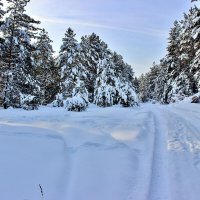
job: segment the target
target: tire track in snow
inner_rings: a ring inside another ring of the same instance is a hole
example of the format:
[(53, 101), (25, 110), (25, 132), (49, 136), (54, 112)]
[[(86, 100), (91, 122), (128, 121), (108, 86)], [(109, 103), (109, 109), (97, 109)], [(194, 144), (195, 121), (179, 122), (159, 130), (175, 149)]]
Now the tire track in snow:
[[(193, 162), (195, 166), (199, 169), (200, 169), (200, 129), (198, 129), (195, 119), (186, 119), (185, 117), (181, 116), (175, 112), (173, 111), (168, 111), (169, 118), (171, 118), (171, 126), (175, 128), (174, 129), (170, 131), (172, 139), (169, 142), (169, 147), (174, 148), (176, 147), (177, 149), (187, 151), (193, 153)], [(174, 146), (173, 144), (174, 142)]]
[(154, 126), (155, 130), (154, 131), (154, 145), (152, 159), (151, 173), (151, 177), (149, 189), (149, 200), (170, 200), (169, 184), (168, 175), (168, 163), (167, 146), (166, 142), (167, 134), (167, 129), (165, 126), (165, 121), (162, 115), (160, 110), (155, 110), (154, 112), (153, 110)]
[[(131, 148), (133, 148), (137, 149), (137, 154), (138, 160), (137, 171), (135, 174), (133, 170), (134, 177), (133, 181), (132, 181), (130, 193), (128, 195), (126, 199), (129, 200), (136, 200), (134, 199), (141, 200), (149, 200), (149, 188), (152, 170), (151, 169), (152, 156), (153, 152), (151, 150), (153, 149), (154, 145), (154, 137), (152, 137), (152, 135), (154, 136), (154, 124), (153, 113), (150, 111), (145, 109), (142, 113), (146, 115), (145, 118), (142, 119), (139, 132), (137, 141), (134, 142), (130, 144)], [(135, 122), (135, 118), (139, 117), (134, 115), (131, 119)], [(134, 126), (132, 122), (132, 126), (134, 129)]]
[[(167, 121), (169, 138), (168, 143), (169, 158), (170, 162), (169, 164), (170, 172), (170, 184), (172, 199), (191, 200), (199, 200), (200, 190), (199, 181), (200, 177), (199, 173), (200, 167), (200, 129), (198, 129), (198, 125), (196, 124), (197, 120), (194, 120), (195, 116), (189, 115), (185, 116), (183, 112), (178, 111), (178, 114), (176, 109), (172, 111), (173, 110), (165, 110), (165, 114)], [(184, 113), (187, 114), (187, 112)]]

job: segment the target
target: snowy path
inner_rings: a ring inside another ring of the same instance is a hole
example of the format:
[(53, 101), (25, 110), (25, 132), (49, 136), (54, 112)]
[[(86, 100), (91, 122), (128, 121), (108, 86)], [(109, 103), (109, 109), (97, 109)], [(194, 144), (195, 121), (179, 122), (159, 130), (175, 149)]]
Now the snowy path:
[(38, 111), (8, 110), (0, 110), (0, 200), (32, 200), (41, 199), (39, 184), (44, 188), (44, 200), (180, 200), (198, 200), (200, 195), (200, 105), (183, 103), (165, 106), (147, 104), (137, 108), (129, 109), (117, 107), (102, 109), (92, 106), (84, 113), (73, 113), (59, 108), (42, 108)]

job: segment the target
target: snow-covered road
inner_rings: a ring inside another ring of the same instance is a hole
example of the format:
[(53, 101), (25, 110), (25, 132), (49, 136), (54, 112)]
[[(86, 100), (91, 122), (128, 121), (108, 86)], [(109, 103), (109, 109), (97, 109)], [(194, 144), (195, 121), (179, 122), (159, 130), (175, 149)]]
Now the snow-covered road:
[(137, 108), (123, 108), (119, 107), (105, 108), (98, 108), (93, 105), (85, 112), (81, 113), (68, 112), (64, 109), (58, 108), (41, 108), (37, 111), (9, 110), (0, 110), (0, 200), (31, 200), (42, 199), (40, 192), (39, 184), (43, 187), (44, 200), (199, 200), (200, 194), (200, 104), (180, 103), (166, 106), (145, 104)]

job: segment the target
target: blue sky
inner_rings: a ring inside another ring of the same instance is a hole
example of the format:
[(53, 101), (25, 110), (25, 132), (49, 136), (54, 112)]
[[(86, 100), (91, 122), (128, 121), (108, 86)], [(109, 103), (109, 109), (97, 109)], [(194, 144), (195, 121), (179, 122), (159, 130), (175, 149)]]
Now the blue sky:
[(191, 6), (190, 0), (119, 0), (40, 0), (31, 0), (26, 11), (36, 18), (42, 21), (42, 26), (48, 31), (53, 43), (54, 50), (58, 52), (65, 32), (68, 27), (72, 27), (77, 34), (77, 40), (83, 35), (91, 34), (93, 31), (100, 36), (109, 46), (109, 48), (121, 54), (126, 62), (132, 65), (137, 76), (144, 72), (148, 71), (154, 61), (158, 62), (165, 54), (167, 43), (167, 39), (169, 30), (172, 26), (175, 19), (181, 19), (183, 15), (183, 12), (187, 12)]

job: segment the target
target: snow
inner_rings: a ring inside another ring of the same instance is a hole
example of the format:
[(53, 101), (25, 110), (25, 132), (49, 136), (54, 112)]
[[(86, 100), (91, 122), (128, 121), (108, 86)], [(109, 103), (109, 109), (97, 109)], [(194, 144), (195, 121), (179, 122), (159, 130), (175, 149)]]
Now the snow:
[(29, 200), (42, 199), (40, 192), (39, 183), (44, 191), (44, 200), (159, 200), (198, 200), (200, 195), (200, 104), (189, 104), (189, 100), (165, 106), (147, 103), (139, 107), (127, 108), (117, 106), (102, 108), (92, 105), (83, 113), (69, 112), (63, 108), (41, 107), (35, 111), (26, 111), (19, 109), (0, 110), (0, 200)]

